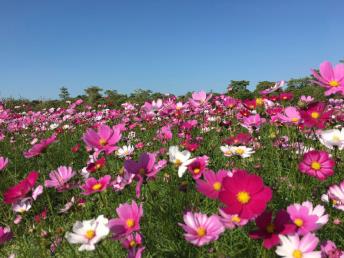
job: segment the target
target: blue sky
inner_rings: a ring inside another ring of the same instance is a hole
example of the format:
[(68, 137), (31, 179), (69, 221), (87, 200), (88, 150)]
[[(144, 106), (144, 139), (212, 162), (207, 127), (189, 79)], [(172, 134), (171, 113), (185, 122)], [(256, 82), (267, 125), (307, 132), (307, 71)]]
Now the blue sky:
[(282, 80), (309, 74), (309, 69), (316, 67), (324, 60), (336, 62), (344, 57), (344, 1), (340, 0), (236, 1), (174, 1), (167, 0), (143, 1), (118, 1), (58, 0), (30, 1), (2, 0), (0, 4), (0, 97), (57, 98), (60, 86), (66, 86), (72, 95), (82, 94), (84, 88), (90, 85), (98, 85), (105, 89), (115, 89), (124, 93), (129, 93), (138, 88), (149, 89), (165, 93), (170, 92), (177, 94), (200, 89), (223, 92), (230, 80), (246, 79), (251, 81), (251, 87), (260, 80)]

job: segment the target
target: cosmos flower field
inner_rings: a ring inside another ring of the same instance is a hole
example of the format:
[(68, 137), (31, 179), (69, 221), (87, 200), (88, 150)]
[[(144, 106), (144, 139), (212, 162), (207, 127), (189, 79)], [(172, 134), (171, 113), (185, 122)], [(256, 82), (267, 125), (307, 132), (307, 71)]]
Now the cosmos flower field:
[(285, 81), (277, 82), (273, 87), (263, 90), (258, 98), (238, 100), (226, 94), (212, 94), (201, 91), (194, 92), (190, 98), (182, 99), (169, 95), (162, 99), (148, 100), (142, 105), (129, 102), (123, 103), (120, 109), (112, 109), (105, 105), (92, 104), (80, 99), (44, 110), (30, 110), (26, 105), (8, 109), (6, 103), (0, 104), (0, 190), (1, 194), (0, 257), (214, 257), (284, 257), (297, 258), (344, 257), (344, 99), (344, 64), (333, 65), (325, 61), (313, 74), (315, 86), (324, 88), (325, 101), (320, 101), (310, 96), (302, 96), (292, 105), (293, 92), (284, 92)]

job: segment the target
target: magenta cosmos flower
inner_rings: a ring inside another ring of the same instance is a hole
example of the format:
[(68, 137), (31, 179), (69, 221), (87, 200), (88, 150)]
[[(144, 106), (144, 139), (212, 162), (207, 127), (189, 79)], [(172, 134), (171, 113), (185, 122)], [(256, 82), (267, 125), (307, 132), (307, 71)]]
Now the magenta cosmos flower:
[(26, 178), (21, 181), (16, 185), (8, 189), (4, 194), (4, 203), (9, 204), (11, 204), (21, 199), (25, 198), (27, 194), (31, 191), (35, 184), (38, 178), (39, 174), (38, 172), (33, 171), (28, 174)]
[(27, 158), (31, 158), (39, 155), (45, 151), (49, 146), (51, 144), (57, 140), (56, 137), (56, 135), (52, 135), (52, 136), (46, 139), (41, 140), (40, 142), (36, 144), (31, 148), (28, 151), (24, 152), (24, 157)]
[(202, 174), (205, 180), (196, 180), (196, 187), (197, 191), (198, 191), (206, 196), (211, 199), (217, 199), (221, 190), (222, 190), (223, 180), (225, 178), (228, 176), (228, 171), (224, 170), (221, 170), (216, 173), (212, 170), (208, 170)]
[(202, 246), (207, 244), (218, 239), (219, 235), (223, 233), (225, 229), (223, 225), (220, 221), (218, 215), (213, 215), (209, 217), (206, 215), (201, 213), (197, 213), (187, 212), (183, 218), (185, 224), (177, 223), (183, 228), (185, 232), (184, 236), (187, 241), (194, 245), (198, 246)]
[(0, 227), (0, 245), (1, 245), (7, 242), (12, 239), (13, 234), (12, 233), (9, 227)]
[(5, 169), (7, 167), (8, 163), (8, 158), (2, 157), (0, 157), (0, 171)]
[(83, 136), (83, 139), (86, 145), (99, 151), (105, 151), (106, 154), (110, 154), (117, 149), (116, 144), (120, 139), (121, 137), (121, 129), (117, 126), (113, 126), (112, 128), (106, 125), (102, 124), (103, 125), (100, 125), (97, 132), (90, 128), (89, 128)]
[(308, 110), (304, 110), (300, 111), (301, 116), (306, 127), (315, 127), (320, 129), (324, 129), (326, 124), (330, 118), (332, 114), (332, 111), (326, 109), (326, 104), (322, 102), (318, 102), (316, 103), (310, 104), (307, 109)]
[(126, 204), (120, 204), (118, 208), (116, 210), (118, 216), (119, 217), (115, 219), (111, 219), (108, 224), (108, 226), (113, 235), (113, 239), (118, 239), (130, 234), (136, 231), (140, 231), (140, 220), (143, 215), (143, 210), (142, 205), (141, 203), (139, 207), (135, 201), (131, 201), (133, 202), (130, 204), (124, 203)]
[(223, 188), (219, 195), (219, 200), (227, 206), (224, 209), (224, 211), (229, 214), (237, 214), (241, 218), (250, 219), (259, 215), (265, 210), (267, 203), (271, 200), (272, 196), (272, 190), (268, 187), (264, 185), (262, 178), (256, 175), (250, 174), (243, 170), (239, 170), (231, 177), (226, 177), (223, 181)]
[(126, 160), (124, 164), (124, 168), (130, 173), (135, 175), (135, 179), (139, 181), (136, 187), (136, 195), (138, 199), (140, 197), (141, 189), (144, 179), (154, 178), (159, 171), (166, 166), (166, 161), (164, 160), (159, 161), (156, 165), (156, 155), (151, 153), (142, 153), (139, 158), (138, 162), (137, 162), (133, 160)]
[(268, 249), (272, 248), (280, 243), (279, 235), (292, 235), (295, 231), (295, 225), (291, 220), (289, 214), (284, 210), (280, 210), (276, 215), (275, 219), (272, 221), (272, 212), (266, 211), (258, 217), (257, 217), (255, 221), (258, 228), (258, 230), (250, 232), (249, 234), (252, 239), (263, 239), (263, 246)]
[(314, 82), (323, 87), (326, 89), (325, 94), (326, 96), (337, 93), (344, 95), (344, 64), (338, 64), (333, 68), (332, 64), (330, 62), (326, 61), (320, 65), (320, 74), (314, 70), (312, 70), (312, 72), (313, 76), (318, 80)]
[(299, 165), (299, 169), (301, 172), (309, 175), (315, 177), (320, 180), (324, 180), (329, 176), (333, 175), (334, 171), (333, 169), (335, 165), (335, 161), (330, 158), (328, 153), (324, 151), (318, 151), (314, 150), (308, 152), (304, 154), (303, 159), (300, 163)]
[(192, 160), (187, 166), (187, 168), (190, 173), (195, 180), (200, 178), (205, 170), (207, 169), (208, 161), (209, 158), (207, 156), (203, 156), (201, 157), (197, 157), (193, 159)]
[(45, 187), (52, 187), (58, 190), (58, 191), (62, 191), (69, 188), (68, 184), (67, 183), (74, 175), (75, 177), (75, 173), (71, 167), (61, 166), (56, 169), (58, 170), (51, 171), (49, 175), (50, 179), (49, 180), (45, 180)]
[(81, 190), (82, 188), (84, 190), (83, 194), (86, 195), (90, 195), (97, 192), (101, 192), (105, 190), (110, 185), (111, 177), (110, 175), (105, 175), (105, 176), (101, 178), (98, 180), (95, 178), (88, 178), (85, 182), (85, 184), (81, 186)]

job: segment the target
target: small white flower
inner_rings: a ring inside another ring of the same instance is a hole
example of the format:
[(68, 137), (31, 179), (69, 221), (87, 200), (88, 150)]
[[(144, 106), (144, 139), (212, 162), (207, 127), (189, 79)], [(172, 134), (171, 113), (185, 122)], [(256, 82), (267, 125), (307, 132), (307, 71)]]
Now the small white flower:
[(120, 148), (116, 151), (116, 155), (120, 157), (121, 158), (123, 158), (129, 156), (133, 153), (134, 149), (135, 148), (131, 145), (127, 145), (129, 146), (124, 146), (121, 148)]
[(56, 128), (60, 125), (56, 123), (52, 123), (50, 126), (51, 131), (52, 130), (56, 129)]
[(12, 210), (16, 213), (23, 213), (29, 210), (31, 210), (30, 209), (32, 205), (32, 198), (28, 197), (29, 198), (25, 198), (18, 201), (13, 204), (12, 205)]
[(73, 226), (73, 232), (67, 232), (65, 237), (69, 243), (76, 244), (81, 244), (78, 250), (81, 251), (85, 250), (90, 251), (95, 250), (95, 244), (105, 238), (109, 233), (109, 229), (107, 225), (109, 220), (102, 215), (101, 215), (96, 219), (87, 220), (80, 222), (82, 221), (76, 221)]
[(225, 156), (230, 157), (236, 155), (241, 157), (242, 158), (247, 158), (251, 156), (251, 155), (256, 152), (251, 148), (244, 146), (230, 146), (226, 145), (220, 147), (221, 151), (223, 152)]
[(319, 141), (328, 148), (331, 149), (336, 146), (339, 150), (343, 150), (344, 148), (344, 128), (340, 129), (342, 130), (336, 129), (331, 129), (322, 131), (319, 136)]
[(169, 161), (175, 165), (177, 168), (178, 166), (178, 176), (181, 177), (183, 176), (187, 169), (187, 165), (193, 160), (190, 160), (191, 154), (188, 150), (180, 151), (178, 146), (170, 146), (168, 156), (169, 154)]

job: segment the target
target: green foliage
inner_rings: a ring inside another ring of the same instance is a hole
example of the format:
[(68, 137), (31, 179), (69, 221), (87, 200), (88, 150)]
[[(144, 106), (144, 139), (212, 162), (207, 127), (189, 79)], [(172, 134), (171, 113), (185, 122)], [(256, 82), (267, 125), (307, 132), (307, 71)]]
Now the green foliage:
[(275, 82), (267, 81), (263, 81), (259, 82), (256, 86), (255, 91), (254, 89), (254, 94), (255, 96), (259, 96), (259, 92), (264, 90), (270, 88), (275, 85)]
[(103, 89), (97, 86), (91, 86), (89, 87), (84, 90), (87, 95), (88, 101), (91, 103), (93, 103), (98, 100), (102, 97), (101, 93), (103, 90)]

